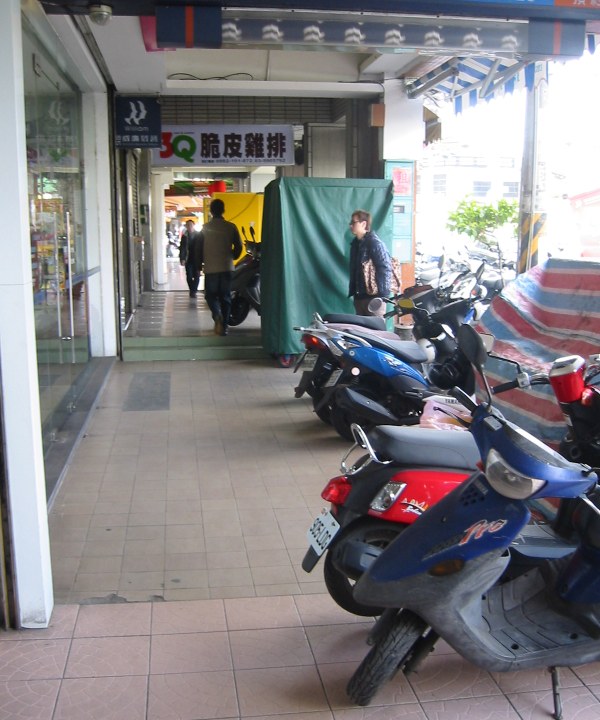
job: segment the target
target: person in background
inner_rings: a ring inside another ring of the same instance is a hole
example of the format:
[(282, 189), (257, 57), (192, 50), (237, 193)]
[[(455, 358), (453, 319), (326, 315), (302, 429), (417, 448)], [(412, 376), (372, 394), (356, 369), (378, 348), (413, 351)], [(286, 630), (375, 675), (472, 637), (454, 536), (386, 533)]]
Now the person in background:
[[(349, 271), (349, 295), (353, 300), (356, 313), (360, 315), (378, 315), (383, 316), (386, 308), (385, 303), (381, 303), (381, 308), (374, 312), (369, 311), (368, 306), (370, 301), (376, 297), (388, 296), (390, 292), (391, 270), (391, 259), (386, 247), (376, 233), (371, 230), (371, 214), (364, 210), (355, 210), (352, 214), (349, 225), (354, 237), (351, 244)], [(375, 267), (376, 281), (378, 292), (375, 296), (368, 294), (366, 289), (363, 264), (371, 259)]]
[(213, 199), (210, 204), (211, 220), (204, 225), (200, 233), (205, 280), (204, 285), (205, 297), (212, 314), (215, 334), (220, 335), (227, 335), (231, 305), (231, 280), (234, 267), (233, 259), (241, 254), (243, 247), (238, 229), (235, 224), (224, 219), (225, 206), (222, 199)]
[(180, 246), (180, 252), (179, 256), (181, 265), (185, 265), (186, 275), (186, 280), (188, 285), (190, 298), (196, 298), (199, 284), (201, 262), (200, 233), (196, 231), (194, 221), (188, 220), (186, 223), (186, 229), (182, 235)]

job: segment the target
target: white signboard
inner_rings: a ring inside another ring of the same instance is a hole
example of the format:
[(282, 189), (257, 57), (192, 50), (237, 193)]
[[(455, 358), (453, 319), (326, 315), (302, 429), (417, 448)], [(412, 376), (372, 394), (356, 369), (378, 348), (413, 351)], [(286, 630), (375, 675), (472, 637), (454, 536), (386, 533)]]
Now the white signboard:
[(152, 162), (153, 166), (171, 166), (186, 167), (216, 165), (294, 165), (293, 125), (162, 125), (162, 146), (160, 150), (154, 148)]

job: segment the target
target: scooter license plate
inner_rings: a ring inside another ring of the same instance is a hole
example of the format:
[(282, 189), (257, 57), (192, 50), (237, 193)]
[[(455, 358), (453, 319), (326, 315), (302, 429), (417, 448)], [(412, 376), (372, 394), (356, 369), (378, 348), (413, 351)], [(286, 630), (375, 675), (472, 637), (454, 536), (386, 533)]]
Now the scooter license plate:
[(338, 369), (333, 370), (330, 376), (324, 384), (324, 387), (330, 387), (334, 386), (337, 382), (343, 371), (341, 368), (336, 368)]
[(317, 360), (317, 354), (310, 352), (305, 353), (298, 366), (302, 371), (308, 371), (313, 370)]
[(307, 538), (310, 545), (320, 557), (330, 544), (340, 528), (340, 525), (329, 511), (323, 510), (319, 516), (315, 520), (307, 532)]

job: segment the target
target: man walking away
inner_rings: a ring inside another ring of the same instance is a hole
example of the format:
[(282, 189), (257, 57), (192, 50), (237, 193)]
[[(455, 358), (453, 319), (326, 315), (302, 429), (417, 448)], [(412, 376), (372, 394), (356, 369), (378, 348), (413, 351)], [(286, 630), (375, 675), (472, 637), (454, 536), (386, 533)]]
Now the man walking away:
[(212, 314), (215, 334), (220, 335), (227, 335), (231, 305), (231, 280), (234, 267), (233, 258), (241, 254), (243, 247), (237, 226), (223, 218), (225, 207), (223, 200), (215, 198), (210, 204), (211, 220), (204, 225), (200, 234), (203, 257), (205, 280), (205, 297)]
[(200, 233), (195, 230), (195, 226), (192, 220), (186, 221), (186, 229), (182, 236), (180, 244), (180, 264), (185, 265), (186, 275), (186, 280), (188, 285), (190, 298), (196, 298), (200, 277), (201, 256), (200, 239)]

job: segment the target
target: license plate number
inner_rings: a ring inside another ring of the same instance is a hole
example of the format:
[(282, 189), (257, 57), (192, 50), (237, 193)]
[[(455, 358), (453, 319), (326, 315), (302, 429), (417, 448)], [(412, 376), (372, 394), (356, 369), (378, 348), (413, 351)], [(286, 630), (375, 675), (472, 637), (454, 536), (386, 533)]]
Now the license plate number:
[(313, 370), (317, 360), (317, 354), (310, 352), (305, 354), (300, 363), (299, 368), (304, 371)]
[(339, 530), (340, 525), (329, 511), (323, 510), (321, 514), (316, 518), (307, 532), (307, 538), (311, 546), (320, 557), (327, 548)]
[(329, 387), (334, 386), (337, 382), (342, 373), (342, 368), (334, 369), (328, 379), (324, 384), (324, 387)]

